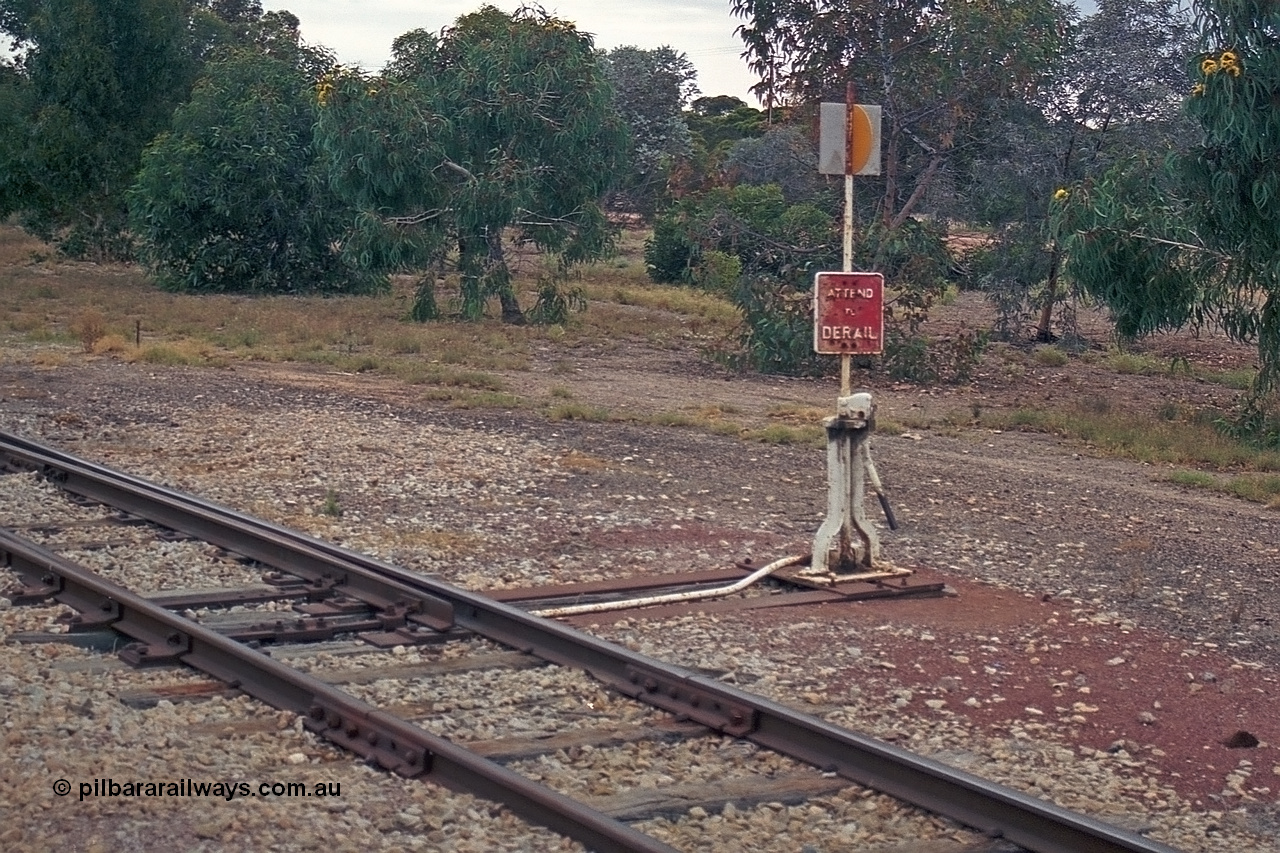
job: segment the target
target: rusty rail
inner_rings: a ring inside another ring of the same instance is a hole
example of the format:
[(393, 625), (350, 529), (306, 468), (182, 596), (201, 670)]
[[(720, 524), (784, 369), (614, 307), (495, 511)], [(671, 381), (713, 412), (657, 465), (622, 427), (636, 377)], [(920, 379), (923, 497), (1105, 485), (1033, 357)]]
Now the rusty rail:
[(340, 690), (153, 603), (57, 555), (0, 529), (0, 564), (16, 572), (28, 588), (43, 587), (51, 597), (89, 616), (94, 627), (109, 627), (135, 640), (121, 652), (121, 658), (138, 665), (180, 662), (200, 670), (272, 706), (303, 715), (305, 728), (401, 776), (430, 780), (501, 802), (522, 817), (578, 840), (595, 851), (674, 853), (673, 848), (597, 811), (360, 700)]
[(428, 602), (438, 617), (444, 615), (442, 601), (451, 610), (452, 624), (551, 662), (581, 668), (621, 692), (676, 715), (763, 746), (1039, 853), (1178, 853), (1174, 848), (859, 734), (675, 666), (669, 665), (476, 594), (307, 536), (0, 432), (0, 463), (14, 469), (34, 469), (71, 492), (115, 506), (177, 530), (191, 534), (293, 574), (300, 568), (336, 587), (350, 586), (393, 598), (406, 588)]

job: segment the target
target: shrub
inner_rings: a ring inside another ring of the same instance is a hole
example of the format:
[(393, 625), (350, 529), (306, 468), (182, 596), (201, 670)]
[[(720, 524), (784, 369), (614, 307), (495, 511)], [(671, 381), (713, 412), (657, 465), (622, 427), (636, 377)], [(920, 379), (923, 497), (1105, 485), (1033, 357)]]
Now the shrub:
[(692, 270), (696, 260), (696, 249), (686, 236), (686, 229), (681, 220), (681, 214), (677, 208), (666, 211), (655, 220), (653, 235), (644, 245), (644, 262), (649, 276), (655, 283), (686, 284), (692, 282)]
[(1041, 346), (1036, 349), (1033, 357), (1035, 362), (1043, 366), (1052, 367), (1060, 367), (1065, 365), (1068, 361), (1068, 355), (1056, 347), (1050, 346)]
[(174, 113), (172, 131), (160, 135), (143, 155), (142, 168), (129, 195), (132, 226), (141, 243), (141, 256), (163, 286), (176, 290), (281, 292), (367, 290), (385, 286), (385, 277), (357, 273), (344, 262), (337, 248), (350, 217), (316, 173), (311, 137), (317, 114), (309, 82), (301, 70), (288, 63), (247, 50), (211, 64), (189, 102)]
[(92, 352), (96, 343), (106, 335), (105, 319), (101, 313), (94, 309), (88, 309), (78, 315), (71, 325), (71, 331), (81, 342), (84, 352)]

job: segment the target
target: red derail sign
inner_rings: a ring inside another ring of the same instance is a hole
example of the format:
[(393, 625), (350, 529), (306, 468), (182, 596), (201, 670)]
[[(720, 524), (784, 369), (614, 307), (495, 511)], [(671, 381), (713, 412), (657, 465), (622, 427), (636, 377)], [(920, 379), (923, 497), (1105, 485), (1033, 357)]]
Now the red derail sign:
[(881, 273), (853, 272), (849, 273), (821, 272), (815, 275), (814, 298), (815, 315), (814, 336), (814, 350), (820, 354), (880, 354), (883, 350), (883, 329), (884, 279)]

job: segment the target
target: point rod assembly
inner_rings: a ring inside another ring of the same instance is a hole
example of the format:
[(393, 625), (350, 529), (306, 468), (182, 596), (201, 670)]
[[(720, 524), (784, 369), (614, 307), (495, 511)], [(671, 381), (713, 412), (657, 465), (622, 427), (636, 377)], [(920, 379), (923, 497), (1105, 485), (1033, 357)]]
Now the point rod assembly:
[(838, 397), (836, 415), (824, 421), (828, 442), (828, 515), (815, 535), (810, 572), (816, 575), (836, 575), (880, 570), (880, 547), (876, 530), (866, 517), (863, 505), (868, 479), (879, 501), (891, 529), (897, 529), (897, 522), (871, 458), (868, 441), (874, 426), (875, 407), (869, 392)]

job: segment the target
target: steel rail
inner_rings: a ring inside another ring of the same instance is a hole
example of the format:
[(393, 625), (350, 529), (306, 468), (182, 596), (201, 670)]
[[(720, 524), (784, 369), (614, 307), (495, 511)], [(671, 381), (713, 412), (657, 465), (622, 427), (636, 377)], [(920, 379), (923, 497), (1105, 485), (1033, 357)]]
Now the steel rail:
[(1, 432), (0, 459), (9, 459), (12, 466), (38, 470), (71, 492), (116, 506), (180, 531), (191, 533), (289, 572), (290, 553), (297, 553), (306, 564), (328, 563), (330, 577), (377, 577), (449, 603), (457, 626), (557, 664), (580, 667), (626, 695), (805, 762), (1038, 853), (1178, 853), (1175, 848), (837, 726), (679, 667), (661, 662), (518, 609), (331, 544)]
[(152, 602), (0, 527), (0, 566), (7, 566), (32, 585), (48, 586), (52, 598), (94, 618), (94, 627), (109, 627), (139, 642), (127, 646), (121, 655), (133, 663), (181, 662), (206, 673), (274, 707), (302, 715), (309, 730), (406, 778), (428, 779), (499, 802), (526, 819), (578, 840), (590, 849), (618, 853), (675, 853), (674, 848), (598, 811), (358, 699), (338, 689)]

